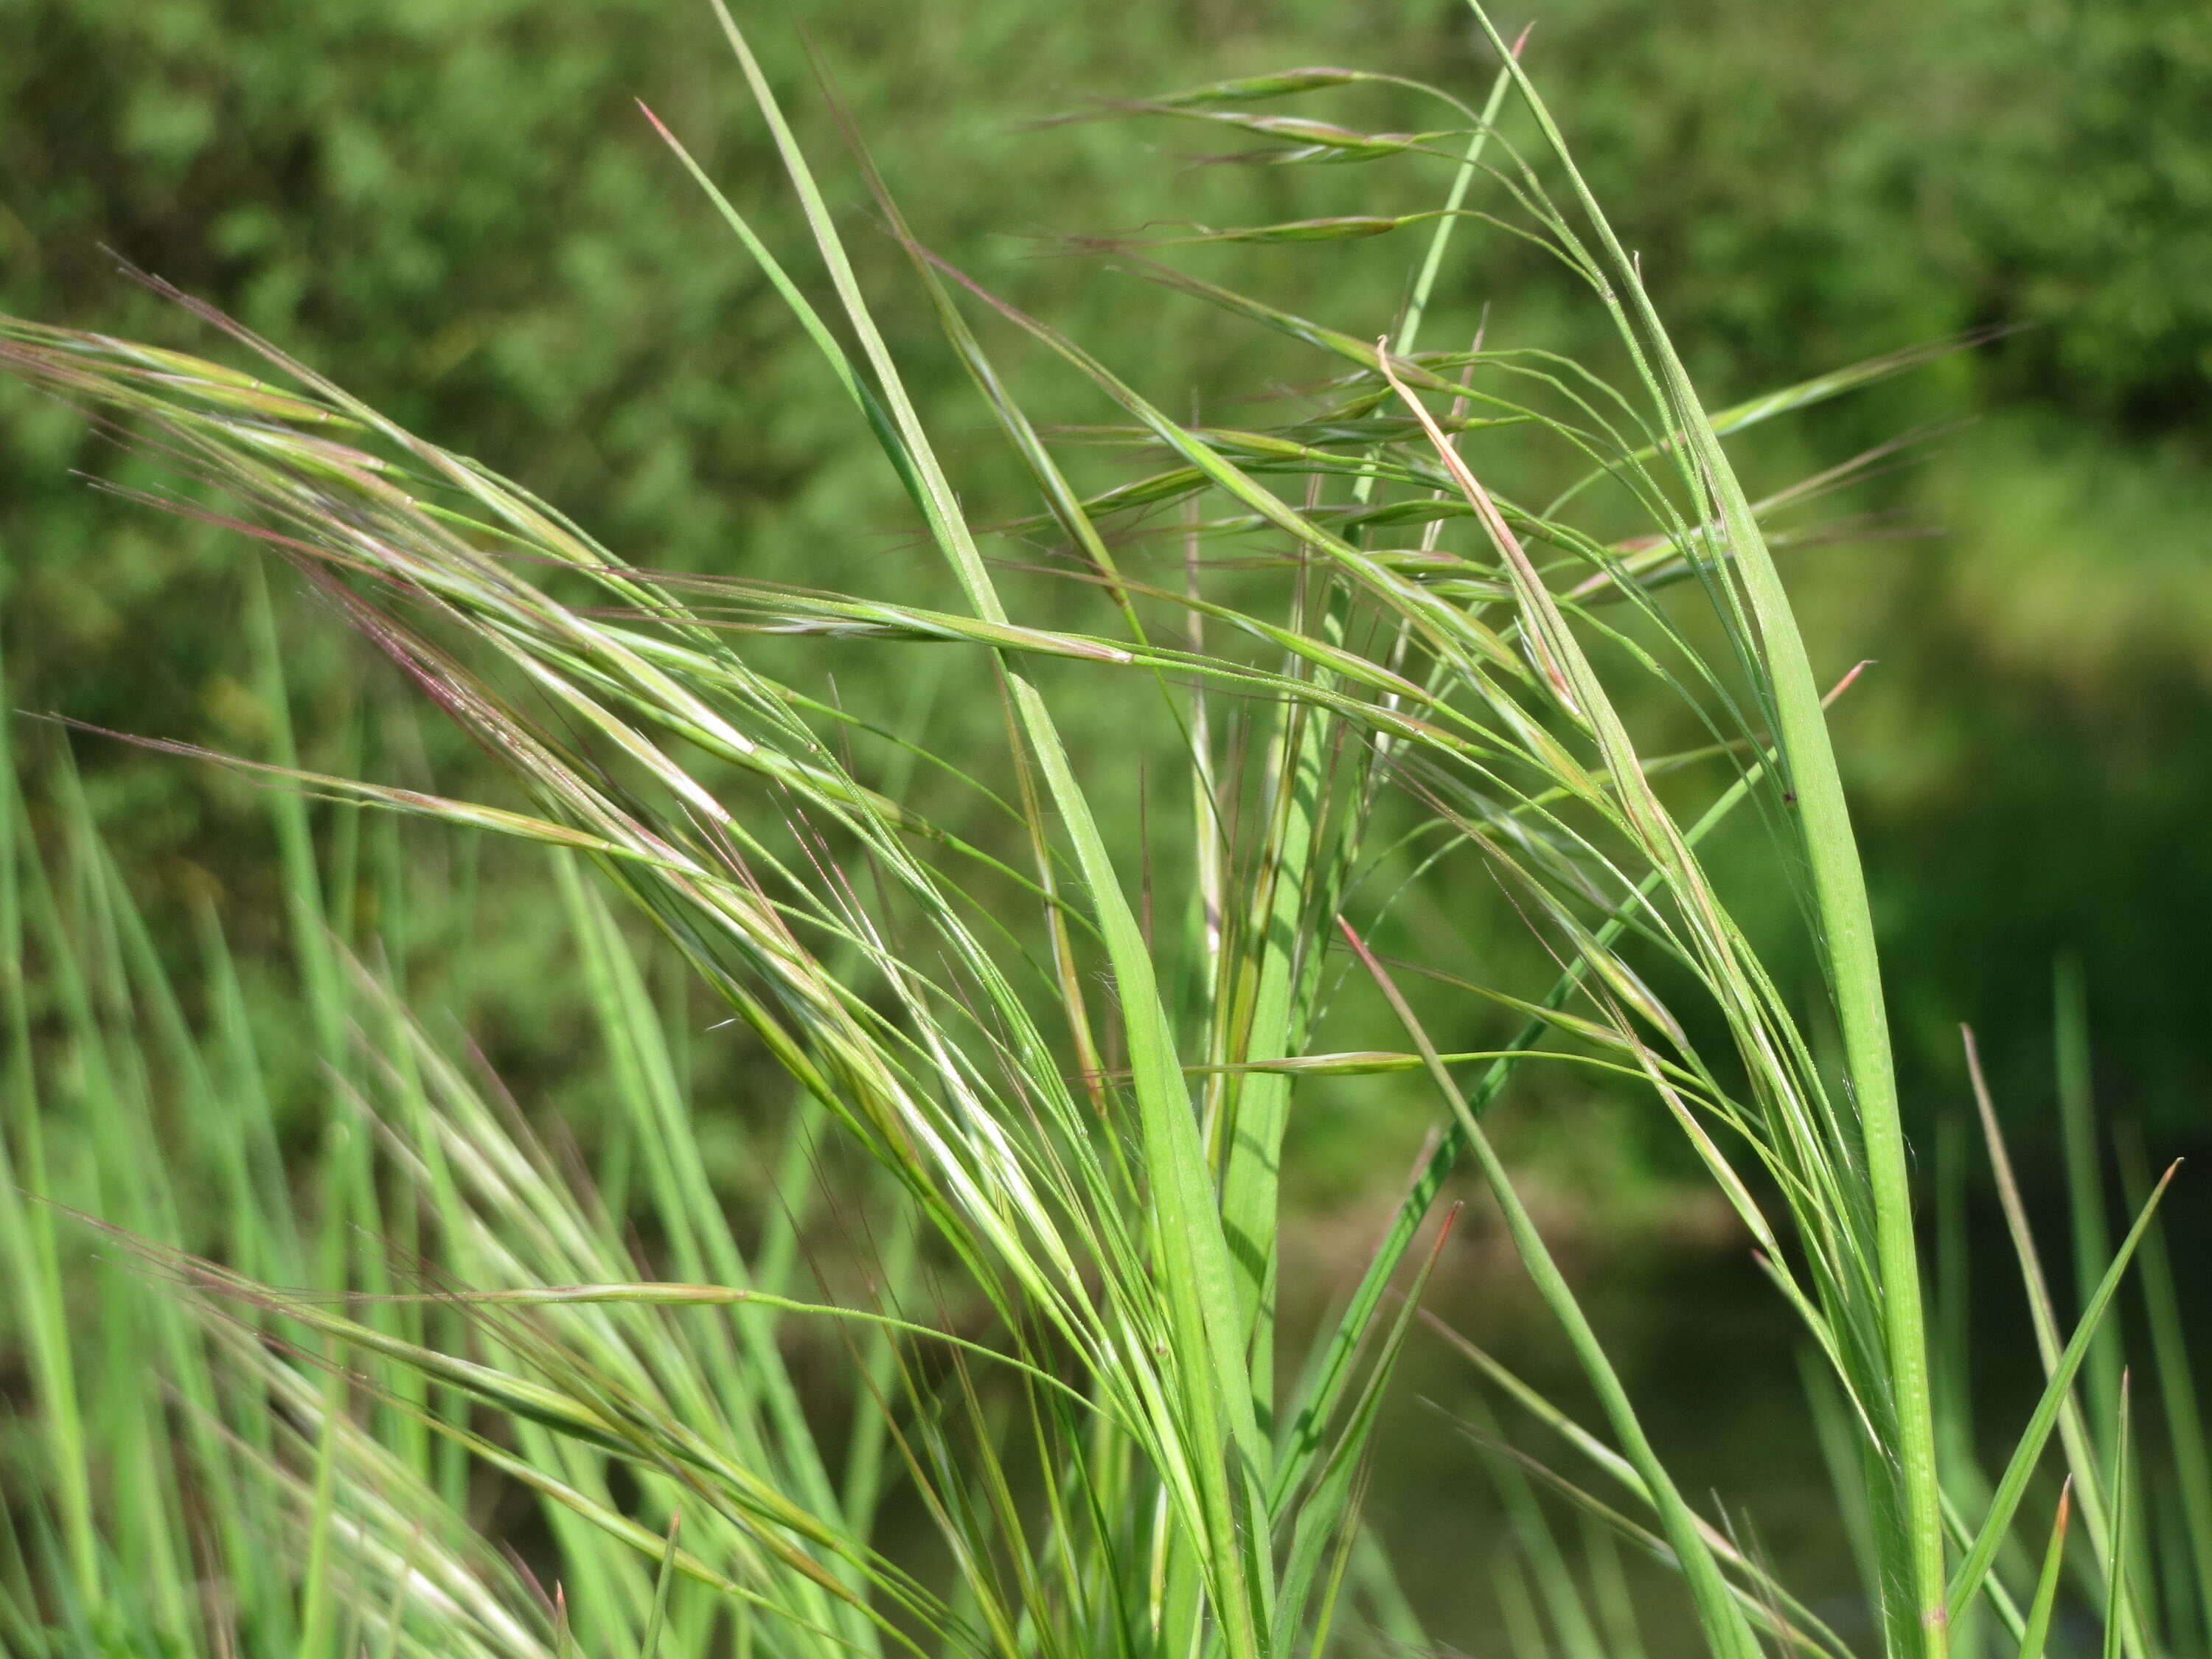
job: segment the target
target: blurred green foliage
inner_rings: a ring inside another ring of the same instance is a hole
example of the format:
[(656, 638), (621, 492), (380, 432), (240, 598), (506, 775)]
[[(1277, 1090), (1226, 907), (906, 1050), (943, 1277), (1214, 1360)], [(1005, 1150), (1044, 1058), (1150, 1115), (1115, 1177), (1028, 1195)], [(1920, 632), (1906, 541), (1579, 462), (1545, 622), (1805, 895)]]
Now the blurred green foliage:
[[(2023, 324), (2003, 341), (1821, 417), (1759, 452), (1778, 481), (1926, 422), (1981, 415), (1853, 504), (1898, 510), (1942, 533), (1808, 555), (1796, 568), (1827, 672), (1880, 659), (1837, 715), (1865, 823), (1908, 1056), (1924, 1085), (1952, 1085), (1955, 1021), (1971, 1018), (2023, 1091), (2043, 1086), (2052, 953), (2084, 953), (2117, 1102), (2185, 1128), (2212, 1069), (2197, 1039), (2209, 977), (2191, 966), (2212, 896), (2201, 735), (2212, 708), (2212, 476), (2202, 410), (2212, 358), (2212, 11), (2186, 0), (1870, 0), (1778, 7), (1755, 0), (1537, 0), (1530, 56), (1716, 403), (1970, 325)], [(206, 348), (206, 335), (114, 275), (109, 248), (222, 307), (397, 416), (532, 483), (643, 562), (896, 584), (908, 561), (896, 489), (769, 294), (633, 106), (644, 97), (772, 234), (793, 223), (709, 15), (687, 0), (336, 0), (284, 8), (223, 0), (0, 0), (0, 308)], [(1195, 0), (1085, 12), (1031, 0), (908, 7), (786, 0), (756, 30), (822, 153), (837, 143), (800, 32), (927, 238), (1004, 293), (1185, 402), (1267, 381), (1267, 347), (1033, 239), (1176, 220), (1248, 224), (1365, 206), (1358, 168), (1322, 177), (1188, 166), (1189, 133), (1092, 124), (1024, 132), (1021, 122), (1083, 102), (1308, 61), (1404, 69), (1476, 92), (1491, 74), (1455, 3), (1371, 8), (1320, 0)], [(254, 750), (270, 734), (241, 627), (239, 544), (88, 490), (70, 467), (150, 482), (154, 472), (9, 384), (0, 387), (0, 592), (11, 701), (112, 726)], [(169, 760), (77, 744), (126, 861), (177, 908), (213, 890), (243, 938), (280, 934), (258, 805), (239, 788)], [(297, 606), (285, 634), (302, 742), (415, 781), (466, 767), (466, 754), (328, 621)], [(1210, 270), (1294, 287), (1300, 310), (1360, 332), (1388, 321), (1404, 262), (1350, 246), (1209, 253)], [(1467, 240), (1444, 283), (1438, 328), (1561, 343), (1547, 272), (1503, 240)], [(918, 380), (932, 420), (980, 425), (949, 361)], [(895, 248), (875, 238), (871, 291), (903, 293)], [(531, 917), (508, 911), (487, 924), (533, 950)], [(924, 332), (915, 300), (890, 298), (886, 318)]]

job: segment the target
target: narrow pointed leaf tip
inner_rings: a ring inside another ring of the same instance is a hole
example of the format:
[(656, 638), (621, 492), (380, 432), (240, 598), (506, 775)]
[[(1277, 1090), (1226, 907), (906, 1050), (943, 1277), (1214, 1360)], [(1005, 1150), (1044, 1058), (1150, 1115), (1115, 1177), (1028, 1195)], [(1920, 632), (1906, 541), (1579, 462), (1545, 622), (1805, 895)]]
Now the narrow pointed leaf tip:
[(1201, 104), (1251, 102), (1345, 86), (1377, 78), (1364, 72), (1331, 66), (1314, 66), (1228, 80), (1157, 96), (1148, 101), (1163, 107), (1176, 108)]

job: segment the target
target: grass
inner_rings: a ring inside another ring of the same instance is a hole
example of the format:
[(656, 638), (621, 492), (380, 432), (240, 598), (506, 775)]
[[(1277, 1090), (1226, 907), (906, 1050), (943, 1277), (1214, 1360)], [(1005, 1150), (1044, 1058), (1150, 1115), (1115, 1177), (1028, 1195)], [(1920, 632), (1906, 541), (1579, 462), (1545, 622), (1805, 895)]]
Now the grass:
[[(1468, 1348), (1513, 1408), (1565, 1438), (1565, 1469), (1494, 1444), (1522, 1553), (1499, 1568), (1516, 1644), (1576, 1658), (1638, 1645), (1618, 1550), (1678, 1577), (1702, 1646), (1721, 1659), (1850, 1650), (1678, 1481), (1483, 1124), (1525, 1066), (1575, 1066), (1630, 1081), (1684, 1136), (1802, 1323), (1827, 1449), (1885, 1654), (2063, 1645), (2055, 1610), (2079, 1607), (2127, 1658), (2200, 1650), (2212, 1630), (2202, 1437), (2179, 1308), (2139, 1170), (2129, 1231), (2112, 1241), (2074, 988), (2062, 992), (2074, 1259), (2087, 1291), (2069, 1331), (2045, 1281), (1985, 1096), (1983, 1114), (2048, 1377), (1994, 1479), (1962, 1387), (1935, 1369), (1908, 1163), (1866, 892), (1818, 682), (1773, 556), (1832, 478), (1754, 499), (1723, 439), (1908, 366), (1905, 354), (1711, 413), (1505, 41), (1482, 102), (1389, 76), (1324, 70), (1164, 95), (1122, 113), (1203, 124), (1267, 165), (1429, 168), (1442, 210), (1209, 230), (1200, 240), (1414, 240), (1412, 301), (1344, 332), (1121, 248), (1167, 287), (1315, 356), (1296, 396), (1250, 405), (1271, 427), (1180, 417), (924, 246), (852, 136), (855, 171), (965, 368), (1031, 500), (988, 519), (905, 390), (844, 244), (841, 217), (735, 22), (715, 9), (781, 155), (812, 246), (774, 253), (663, 129), (759, 264), (902, 483), (941, 573), (923, 599), (654, 569), (183, 295), (255, 372), (27, 321), (0, 323), (0, 363), (171, 459), (185, 487), (156, 504), (231, 526), (275, 554), (500, 764), (505, 803), (301, 770), (281, 719), (265, 761), (204, 756), (270, 784), (304, 1046), (316, 1063), (309, 1138), (287, 1137), (216, 915), (188, 975), (164, 958), (65, 771), (40, 834), (11, 785), (0, 930), (5, 931), (10, 1096), (0, 1246), (32, 1405), (8, 1449), (5, 1640), (25, 1653), (1172, 1655), (1286, 1659), (1389, 1638), (1426, 1644), (1364, 1521), (1373, 1432), (1443, 1257), (1448, 1177), (1477, 1175), (1598, 1405), (1593, 1426)], [(595, 1165), (514, 1104), (411, 1005), (405, 819), (545, 848), (590, 1012), (607, 1131)], [(1293, 1377), (1277, 1374), (1283, 1159), (1299, 1082), (1404, 1071), (1432, 1088), (1440, 1132), (1358, 1285)], [(1545, 353), (1420, 336), (1433, 273), (1478, 231), (1551, 252), (1612, 320), (1610, 378)], [(686, 1081), (690, 1021), (659, 995), (623, 915), (649, 926), (784, 1097), (746, 1113), (745, 1158), (772, 1172), (758, 1215), (733, 1217)], [(1503, 889), (1559, 964), (1555, 980), (1486, 978), (1484, 941), (1432, 952), (1408, 909)], [(1823, 992), (1794, 1001), (1728, 895), (1788, 883)], [(926, 658), (940, 679), (915, 703), (852, 707), (835, 665), (858, 652)], [(1114, 425), (1040, 422), (1003, 363), (1010, 346), (1058, 367)], [(2135, 1390), (2110, 1311), (2146, 1249), (2156, 1390)], [(1362, 130), (1278, 100), (1387, 97), (1405, 128)], [(2153, 1489), (2131, 1425), (2160, 1393), (2178, 1478)], [(1156, 732), (1176, 775), (1129, 779), (1112, 735)], [(1523, 1023), (1480, 1049), (1439, 1040), (1485, 1003)], [(830, 1355), (854, 1405), (833, 1422), (798, 1367)], [(1755, 816), (1741, 868), (1709, 864), (1710, 832)], [(264, 603), (247, 620), (285, 708)], [(1551, 1529), (1578, 1516), (1587, 1548), (1571, 1560)]]

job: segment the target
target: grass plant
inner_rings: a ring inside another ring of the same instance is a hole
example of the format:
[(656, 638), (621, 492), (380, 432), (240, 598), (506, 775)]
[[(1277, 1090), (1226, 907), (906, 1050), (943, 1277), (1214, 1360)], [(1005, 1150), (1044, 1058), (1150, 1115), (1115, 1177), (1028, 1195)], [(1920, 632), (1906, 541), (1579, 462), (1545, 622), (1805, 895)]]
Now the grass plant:
[[(1434, 210), (1305, 220), (1164, 240), (1413, 243), (1401, 310), (1352, 331), (1304, 318), (1124, 245), (1116, 257), (1170, 291), (1312, 351), (1314, 379), (1253, 417), (1272, 426), (1179, 419), (1128, 374), (992, 295), (920, 239), (854, 135), (852, 167), (963, 367), (1030, 498), (1010, 514), (971, 507), (960, 456), (926, 428), (845, 245), (845, 217), (732, 18), (715, 10), (803, 210), (811, 246), (774, 252), (663, 128), (814, 345), (912, 504), (897, 596), (658, 569), (184, 295), (252, 370), (28, 321), (0, 322), (0, 364), (175, 462), (179, 491), (156, 504), (235, 527), (345, 618), (503, 768), (504, 803), (301, 769), (281, 719), (266, 759), (204, 756), (273, 786), (313, 1128), (287, 1141), (234, 981), (220, 917), (182, 984), (64, 769), (40, 833), (12, 781), (1, 848), (9, 1133), (0, 1220), (30, 1407), (11, 1424), (1, 1638), (24, 1654), (907, 1654), (1003, 1659), (1287, 1659), (1426, 1641), (1364, 1510), (1376, 1426), (1426, 1287), (1448, 1261), (1449, 1179), (1463, 1164), (1494, 1201), (1512, 1249), (1558, 1322), (1602, 1419), (1583, 1425), (1469, 1345), (1503, 1401), (1562, 1437), (1565, 1469), (1497, 1447), (1522, 1554), (1500, 1568), (1516, 1645), (1637, 1659), (1638, 1621), (1614, 1553), (1623, 1547), (1678, 1576), (1700, 1644), (1719, 1659), (1853, 1650), (1682, 1486), (1484, 1127), (1485, 1114), (1534, 1065), (1626, 1079), (1666, 1115), (1723, 1194), (1804, 1333), (1839, 1505), (1858, 1520), (1875, 1647), (1916, 1659), (2064, 1645), (2054, 1609), (2079, 1604), (2106, 1656), (2203, 1652), (2212, 1620), (2211, 1508), (2172, 1265), (2151, 1231), (2164, 1180), (2138, 1171), (2130, 1228), (2108, 1235), (2077, 999), (2062, 1005), (2080, 1306), (2063, 1322), (1984, 1098), (2047, 1386), (1990, 1478), (1939, 1383), (1875, 935), (1820, 689), (1774, 558), (1850, 468), (1755, 499), (1723, 441), (1899, 369), (1907, 353), (1710, 412), (1513, 47), (1486, 100), (1381, 75), (1302, 68), (1097, 112), (1201, 127), (1275, 167), (1426, 168)], [(405, 985), (406, 818), (543, 847), (606, 1084), (598, 1165), (507, 1100)], [(1278, 1371), (1286, 1133), (1302, 1083), (1405, 1072), (1432, 1087), (1439, 1133), (1354, 1292), (1294, 1376)], [(1479, 235), (1532, 240), (1581, 280), (1619, 342), (1595, 364), (1423, 336), (1429, 285)], [(759, 1212), (717, 1189), (684, 1054), (692, 1039), (644, 965), (678, 960), (778, 1088), (746, 1104)], [(1494, 885), (1556, 960), (1541, 983), (1502, 982), (1406, 923)], [(1787, 884), (1820, 968), (1819, 994), (1786, 996), (1730, 900), (1750, 882)], [(929, 699), (848, 702), (834, 665), (854, 651), (928, 660)], [(2147, 1248), (2158, 1389), (2132, 1389), (2109, 1315)], [(2131, 1421), (2153, 1393), (2177, 1449), (2176, 1532), (2153, 1523)], [(1099, 424), (1048, 424), (1013, 392), (1009, 356), (1059, 365)], [(1404, 130), (1354, 127), (1302, 112), (1328, 97), (1389, 100)], [(854, 1406), (834, 1421), (799, 1366), (833, 1362)], [(1524, 1021), (1516, 1036), (1462, 1050), (1474, 1005)], [(261, 607), (270, 706), (285, 708), (279, 653)]]

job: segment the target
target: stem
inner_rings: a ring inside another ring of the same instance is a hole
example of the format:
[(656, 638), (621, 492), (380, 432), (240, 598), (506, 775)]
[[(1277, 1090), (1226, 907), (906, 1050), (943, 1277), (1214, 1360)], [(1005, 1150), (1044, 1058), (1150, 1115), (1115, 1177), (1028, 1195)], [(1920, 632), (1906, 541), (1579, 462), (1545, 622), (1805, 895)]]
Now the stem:
[(1776, 566), (1717, 437), (1625, 250), (1570, 157), (1564, 138), (1528, 78), (1476, 0), (1468, 0), (1571, 181), (1572, 187), (1635, 306), (1692, 454), (1719, 514), (1756, 623), (1785, 778), (1796, 796), (1801, 834), (1812, 880), (1820, 939), (1844, 1041), (1850, 1088), (1861, 1122), (1875, 1223), (1875, 1243), (1911, 1562), (1911, 1591), (1924, 1659), (1944, 1659), (1948, 1650), (1944, 1536), (1925, 1327), (1907, 1160), (1870, 908), (1848, 808), (1807, 649)]

